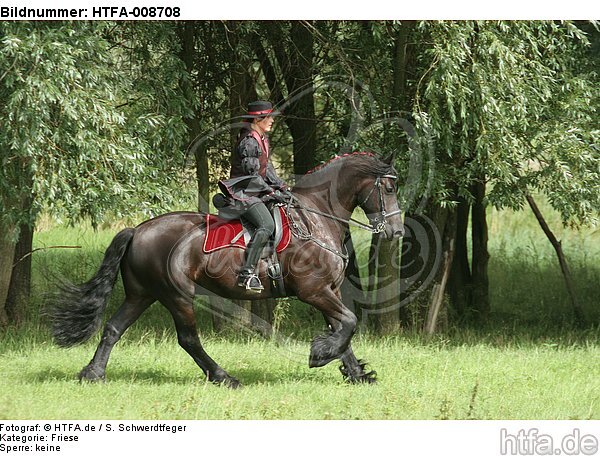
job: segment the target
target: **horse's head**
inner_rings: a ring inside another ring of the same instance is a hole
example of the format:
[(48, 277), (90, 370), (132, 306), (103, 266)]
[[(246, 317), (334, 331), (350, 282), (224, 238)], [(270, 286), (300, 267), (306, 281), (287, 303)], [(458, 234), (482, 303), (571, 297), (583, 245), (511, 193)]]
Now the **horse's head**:
[(401, 215), (401, 211), (398, 205), (397, 192), (397, 177), (393, 167), (395, 153), (382, 161), (389, 166), (389, 170), (370, 179), (366, 179), (359, 192), (358, 197), (359, 206), (363, 209), (375, 231), (384, 234), (387, 240), (391, 240), (400, 237), (404, 235), (404, 227)]

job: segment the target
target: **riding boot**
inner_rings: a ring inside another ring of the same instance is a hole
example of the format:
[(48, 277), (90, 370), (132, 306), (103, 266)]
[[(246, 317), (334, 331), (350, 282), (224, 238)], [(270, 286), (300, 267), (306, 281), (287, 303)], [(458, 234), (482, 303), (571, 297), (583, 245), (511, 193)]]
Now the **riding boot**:
[(256, 229), (246, 249), (244, 264), (240, 271), (238, 278), (238, 285), (252, 291), (260, 293), (264, 289), (257, 274), (256, 269), (263, 249), (274, 232), (274, 224), (272, 216), (264, 203), (259, 203), (250, 207), (243, 216), (245, 220), (253, 225)]
[(259, 293), (265, 290), (256, 272), (256, 268), (261, 256), (262, 251), (270, 236), (269, 230), (258, 228), (252, 237), (247, 247), (244, 266), (240, 270), (238, 277), (238, 285), (247, 289), (247, 290)]

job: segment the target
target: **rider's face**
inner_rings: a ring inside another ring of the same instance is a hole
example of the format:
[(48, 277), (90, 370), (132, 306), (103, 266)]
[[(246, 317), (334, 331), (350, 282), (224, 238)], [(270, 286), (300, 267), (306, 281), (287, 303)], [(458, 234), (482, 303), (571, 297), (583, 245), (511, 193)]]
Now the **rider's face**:
[(261, 119), (257, 119), (256, 118), (255, 123), (262, 131), (267, 132), (271, 131), (272, 126), (274, 121), (274, 118), (270, 116)]

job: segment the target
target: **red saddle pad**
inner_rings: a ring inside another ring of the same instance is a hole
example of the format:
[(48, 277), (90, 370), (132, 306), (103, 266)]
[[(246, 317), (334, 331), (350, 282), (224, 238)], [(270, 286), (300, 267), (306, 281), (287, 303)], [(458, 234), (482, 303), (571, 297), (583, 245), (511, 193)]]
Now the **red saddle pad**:
[[(225, 248), (233, 247), (243, 249), (247, 248), (244, 236), (242, 232), (244, 228), (239, 220), (226, 221), (213, 214), (207, 214), (206, 219), (206, 232), (203, 247), (203, 252), (208, 253)], [(280, 205), (279, 209), (281, 216), (283, 233), (276, 250), (278, 253), (282, 251), (289, 245), (291, 238), (291, 234), (289, 226), (289, 221), (285, 210)]]

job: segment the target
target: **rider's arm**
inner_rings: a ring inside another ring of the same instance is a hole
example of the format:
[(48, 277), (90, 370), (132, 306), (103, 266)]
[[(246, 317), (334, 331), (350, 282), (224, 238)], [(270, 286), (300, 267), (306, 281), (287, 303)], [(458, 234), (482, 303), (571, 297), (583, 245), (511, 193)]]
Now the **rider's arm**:
[(265, 202), (272, 198), (274, 189), (282, 189), (286, 188), (285, 183), (278, 178), (272, 165), (269, 161), (266, 171), (265, 179), (263, 180), (259, 173), (260, 167), (259, 155), (262, 153), (257, 141), (251, 137), (246, 137), (241, 140), (238, 146), (238, 152), (242, 158), (242, 169), (247, 175), (251, 175), (265, 184), (265, 187), (272, 188), (270, 192), (263, 195), (261, 199)]
[(280, 179), (271, 162), (267, 163), (267, 169), (265, 179), (270, 186), (276, 189), (281, 190), (287, 190), (287, 185), (284, 181)]
[(283, 180), (279, 178), (272, 163), (269, 161), (266, 168), (266, 182), (271, 186), (276, 189), (283, 190), (287, 190), (287, 185)]
[(241, 161), (242, 168), (245, 174), (258, 176), (260, 168), (259, 156), (261, 152), (258, 144), (254, 138), (250, 137), (245, 137), (240, 142), (238, 146), (238, 152), (242, 160)]

